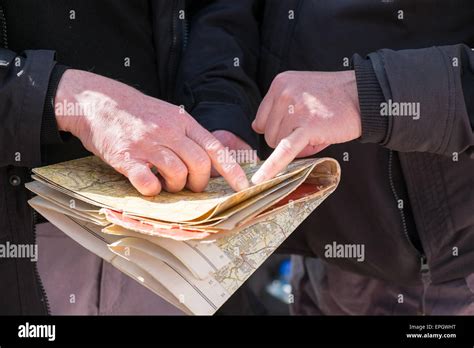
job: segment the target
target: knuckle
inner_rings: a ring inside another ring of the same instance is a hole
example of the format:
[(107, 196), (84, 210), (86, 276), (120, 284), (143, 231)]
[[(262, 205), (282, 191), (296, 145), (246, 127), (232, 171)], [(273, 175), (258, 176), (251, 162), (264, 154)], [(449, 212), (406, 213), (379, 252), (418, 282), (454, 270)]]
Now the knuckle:
[(162, 139), (164, 140), (163, 143), (172, 148), (177, 147), (179, 147), (182, 142), (183, 138), (184, 135), (176, 132), (177, 131), (173, 130), (167, 133), (166, 139)]
[(211, 154), (214, 155), (218, 155), (219, 151), (222, 151), (223, 149), (221, 144), (218, 140), (214, 138), (214, 139), (210, 137), (206, 137), (203, 142), (204, 142), (206, 151)]
[(134, 164), (132, 152), (124, 150), (124, 151), (119, 152), (112, 154), (105, 155), (103, 158), (106, 163), (107, 163), (117, 171), (123, 175), (127, 175), (133, 168)]
[(178, 106), (173, 106), (173, 110), (172, 112), (174, 116), (174, 118), (178, 123), (185, 124), (191, 122), (193, 118), (189, 115), (185, 109)]
[(288, 139), (282, 139), (278, 145), (278, 146), (280, 150), (283, 155), (291, 155), (292, 153), (292, 147), (293, 147), (291, 143)]
[[(286, 88), (282, 90), (278, 98), (279, 98), (279, 100), (287, 104), (291, 104), (290, 103), (293, 99), (293, 95), (292, 91), (288, 88)], [(294, 104), (293, 102), (292, 104)]]
[(285, 72), (281, 72), (283, 73), (279, 73), (274, 79), (272, 85), (274, 85), (276, 87), (281, 87), (285, 85), (287, 78), (287, 73)]
[(221, 164), (221, 165), (223, 172), (228, 173), (234, 173), (238, 168), (238, 164), (234, 161), (227, 161)]
[(198, 155), (194, 157), (193, 161), (194, 166), (193, 171), (198, 172), (206, 172), (210, 171), (211, 166), (211, 162), (208, 156), (200, 155)]
[(155, 151), (154, 155), (155, 161), (151, 161), (159, 166), (164, 172), (169, 173), (173, 175), (182, 176), (182, 171), (187, 168), (179, 161), (175, 155), (165, 148), (159, 147), (153, 151)]
[(180, 181), (185, 180), (188, 174), (187, 167), (183, 164), (176, 161), (174, 161), (170, 166), (170, 170), (172, 173), (173, 177)]

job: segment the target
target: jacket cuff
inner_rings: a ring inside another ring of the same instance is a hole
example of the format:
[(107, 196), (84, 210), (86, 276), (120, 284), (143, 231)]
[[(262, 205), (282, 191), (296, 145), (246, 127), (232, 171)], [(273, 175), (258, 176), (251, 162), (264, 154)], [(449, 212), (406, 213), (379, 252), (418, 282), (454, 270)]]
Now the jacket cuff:
[(54, 67), (50, 76), (49, 83), (46, 95), (42, 119), (40, 139), (42, 145), (51, 144), (58, 144), (63, 142), (63, 140), (58, 129), (55, 116), (55, 107), (54, 102), (57, 89), (62, 76), (68, 68), (67, 66), (56, 64)]
[(210, 132), (218, 130), (226, 130), (234, 134), (239, 137), (255, 150), (257, 147), (257, 135), (252, 130), (251, 123), (247, 116), (239, 105), (215, 102), (200, 102), (190, 113), (200, 124)]
[(357, 54), (354, 58), (354, 66), (361, 114), (362, 134), (359, 140), (363, 143), (383, 143), (387, 135), (389, 124), (388, 117), (381, 115), (381, 103), (385, 102), (385, 99), (370, 59), (364, 59)]

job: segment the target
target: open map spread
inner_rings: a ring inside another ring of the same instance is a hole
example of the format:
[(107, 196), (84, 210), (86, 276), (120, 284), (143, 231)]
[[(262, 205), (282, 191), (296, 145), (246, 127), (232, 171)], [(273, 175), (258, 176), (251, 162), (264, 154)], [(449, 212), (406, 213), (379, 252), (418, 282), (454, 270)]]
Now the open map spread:
[[(163, 192), (154, 197), (142, 197), (133, 187), (126, 178), (94, 156), (34, 169), (34, 181), (25, 185), (38, 196), (29, 201), (30, 205), (62, 231), (84, 247), (101, 257), (187, 314), (212, 315), (227, 300), (320, 203), (336, 189), (340, 179), (340, 168), (335, 160), (328, 158), (299, 160), (294, 162), (275, 178), (237, 193), (232, 190), (222, 178), (213, 178), (204, 192), (196, 193), (185, 190), (178, 193)], [(243, 167), (249, 178), (261, 165)]]

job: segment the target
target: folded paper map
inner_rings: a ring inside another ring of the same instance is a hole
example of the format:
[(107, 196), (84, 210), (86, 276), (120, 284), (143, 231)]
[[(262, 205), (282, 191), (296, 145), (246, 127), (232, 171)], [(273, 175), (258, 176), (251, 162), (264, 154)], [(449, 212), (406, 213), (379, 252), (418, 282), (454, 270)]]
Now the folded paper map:
[[(328, 158), (299, 160), (290, 164), (286, 170), (273, 179), (239, 192), (234, 192), (222, 178), (213, 178), (204, 192), (196, 193), (186, 190), (176, 193), (163, 192), (154, 197), (146, 197), (139, 194), (126, 178), (94, 156), (34, 169), (33, 176), (34, 181), (26, 184), (27, 188), (37, 195), (29, 201), (31, 206), (52, 223), (77, 242), (188, 314), (211, 315), (225, 302), (318, 205), (336, 189), (340, 179), (340, 168), (336, 160)], [(249, 179), (258, 168), (260, 164), (243, 166)]]

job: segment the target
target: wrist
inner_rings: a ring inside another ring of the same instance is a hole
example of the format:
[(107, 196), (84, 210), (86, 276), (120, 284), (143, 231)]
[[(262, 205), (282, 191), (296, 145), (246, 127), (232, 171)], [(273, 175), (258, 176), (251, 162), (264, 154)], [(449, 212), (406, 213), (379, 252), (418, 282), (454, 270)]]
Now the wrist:
[(60, 131), (68, 132), (80, 138), (80, 131), (87, 125), (89, 116), (91, 116), (90, 111), (96, 109), (98, 105), (91, 105), (90, 101), (85, 99), (85, 95), (92, 91), (99, 89), (95, 86), (98, 75), (93, 74), (85, 71), (70, 69), (65, 71), (60, 80), (58, 86), (54, 100), (54, 106), (56, 122)]
[(71, 95), (68, 91), (69, 89), (69, 85), (70, 75), (73, 74), (73, 70), (69, 70), (64, 72), (64, 73), (59, 81), (56, 93), (53, 99), (53, 106), (57, 125), (59, 130), (72, 133), (72, 128), (70, 122), (73, 117), (69, 113), (67, 106), (69, 104)]
[(352, 122), (354, 126), (354, 130), (353, 139), (361, 138), (362, 132), (362, 121), (358, 90), (357, 85), (357, 81), (356, 74), (355, 70), (346, 71), (347, 75), (347, 82), (345, 90), (349, 101), (351, 113), (350, 111), (349, 114), (352, 115)]
[(53, 144), (62, 143), (63, 139), (60, 134), (55, 115), (55, 108), (54, 99), (58, 88), (59, 82), (65, 72), (68, 68), (67, 66), (56, 64), (53, 69), (50, 76), (48, 87), (46, 95), (41, 126), (41, 144)]

